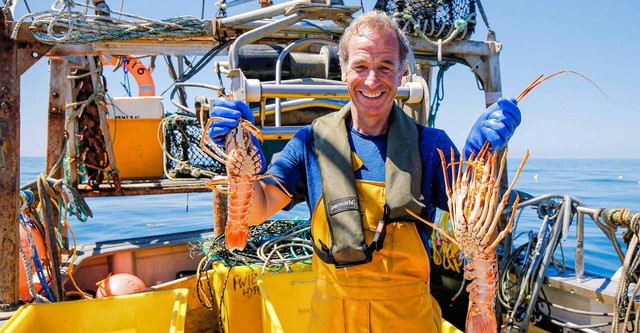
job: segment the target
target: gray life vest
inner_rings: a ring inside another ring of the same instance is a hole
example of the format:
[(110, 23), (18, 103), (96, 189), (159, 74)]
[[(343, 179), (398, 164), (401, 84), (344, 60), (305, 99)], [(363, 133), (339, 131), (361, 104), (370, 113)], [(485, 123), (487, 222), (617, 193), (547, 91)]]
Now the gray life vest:
[(419, 150), (419, 137), (416, 123), (394, 103), (390, 117), (387, 138), (387, 154), (385, 164), (385, 186), (386, 200), (383, 217), (379, 222), (372, 244), (366, 245), (359, 204), (351, 155), (351, 149), (347, 135), (346, 119), (350, 113), (350, 103), (339, 111), (316, 119), (312, 124), (313, 142), (313, 149), (319, 165), (322, 182), (322, 190), (327, 220), (329, 224), (332, 245), (329, 249), (322, 241), (319, 249), (313, 241), (315, 251), (321, 260), (339, 267), (346, 267), (370, 262), (373, 251), (379, 251), (382, 247), (386, 233), (386, 224), (396, 221), (406, 221), (406, 209), (419, 213), (425, 208), (420, 200), (422, 169)]

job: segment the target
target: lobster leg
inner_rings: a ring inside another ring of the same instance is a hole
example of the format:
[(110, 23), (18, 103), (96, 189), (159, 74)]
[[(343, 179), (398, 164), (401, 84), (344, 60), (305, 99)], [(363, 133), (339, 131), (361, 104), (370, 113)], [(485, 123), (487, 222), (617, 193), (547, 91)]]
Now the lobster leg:
[(221, 186), (223, 185), (227, 185), (230, 183), (229, 182), (226, 177), (225, 178), (215, 179), (210, 180), (205, 183), (205, 186), (212, 190), (228, 195), (232, 194), (232, 192), (228, 190), (224, 190)]
[[(204, 129), (200, 141), (200, 146), (202, 150), (215, 159), (221, 163), (226, 164), (226, 160), (229, 160), (229, 156), (221, 149), (207, 136)], [(203, 129), (209, 128), (212, 123), (216, 120), (220, 120), (223, 118), (217, 117), (213, 117), (209, 119)], [(214, 151), (211, 151), (207, 146), (208, 143), (212, 147)]]

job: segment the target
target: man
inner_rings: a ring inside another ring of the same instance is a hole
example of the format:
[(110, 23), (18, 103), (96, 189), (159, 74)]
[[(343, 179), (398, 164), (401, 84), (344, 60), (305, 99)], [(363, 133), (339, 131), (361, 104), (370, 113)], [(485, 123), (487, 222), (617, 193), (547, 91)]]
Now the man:
[[(318, 119), (295, 135), (268, 171), (278, 179), (289, 193), (293, 193), (301, 181), (306, 187), (305, 196), (311, 212), (312, 232), (314, 247), (313, 268), (317, 279), (309, 325), (310, 332), (409, 332), (437, 332), (441, 323), (440, 308), (430, 295), (429, 277), (430, 271), (423, 225), (412, 222), (404, 210), (409, 209), (433, 220), (436, 207), (447, 210), (444, 179), (436, 147), (448, 154), (454, 145), (444, 131), (417, 125), (393, 103), (397, 88), (406, 69), (409, 47), (405, 37), (392, 19), (382, 12), (371, 11), (356, 18), (342, 36), (339, 47), (342, 78), (347, 84), (351, 102), (340, 111)], [(478, 150), (487, 139), (496, 150), (504, 146), (520, 122), (520, 112), (513, 102), (502, 99), (482, 114), (467, 139), (466, 151)], [(275, 182), (261, 180), (253, 183), (255, 192), (250, 211), (250, 225), (259, 224), (292, 201)], [(219, 142), (241, 116), (253, 120), (250, 109), (243, 102), (218, 99), (211, 115), (225, 119), (214, 122), (207, 135)]]

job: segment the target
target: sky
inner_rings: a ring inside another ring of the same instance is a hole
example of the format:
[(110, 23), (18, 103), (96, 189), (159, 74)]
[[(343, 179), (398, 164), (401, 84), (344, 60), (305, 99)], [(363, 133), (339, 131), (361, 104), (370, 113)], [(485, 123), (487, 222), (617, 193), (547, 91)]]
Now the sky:
[[(483, 0), (483, 5), (491, 28), (502, 45), (500, 60), (503, 97), (515, 97), (532, 81), (541, 74), (547, 75), (562, 70), (573, 70), (582, 73), (603, 90), (605, 95), (583, 78), (570, 74), (561, 75), (542, 84), (527, 95), (519, 104), (522, 114), (522, 122), (509, 143), (509, 157), (519, 158), (529, 149), (532, 158), (539, 159), (575, 158), (580, 159), (640, 159), (640, 141), (635, 134), (640, 130), (640, 109), (633, 96), (640, 96), (640, 72), (636, 59), (640, 53), (640, 25), (633, 20), (640, 16), (640, 2), (635, 0), (573, 0), (553, 1)], [(463, 147), (466, 136), (477, 117), (484, 109), (484, 93), (478, 89), (475, 79), (467, 66), (455, 65), (444, 75), (445, 92), (435, 126), (445, 130), (458, 147)], [(43, 59), (21, 76), (21, 156), (44, 156), (46, 151), (46, 126), (48, 98), (48, 63)], [(184, 15), (201, 16), (203, 0), (108, 1), (112, 9), (118, 9), (121, 3), (123, 12), (160, 19)], [(110, 96), (125, 96), (125, 91), (119, 83), (123, 80), (122, 72), (110, 73), (106, 70)], [(164, 91), (171, 83), (160, 59), (156, 61), (158, 67), (153, 75), (158, 93)], [(217, 85), (218, 81), (210, 66), (195, 78), (197, 82)], [(478, 15), (475, 32), (470, 39), (481, 41), (485, 39), (487, 28)], [(27, 1), (32, 12), (47, 11), (54, 1)], [(229, 9), (231, 15), (257, 8), (257, 0)], [(205, 4), (205, 18), (213, 18), (217, 9), (214, 1), (208, 0)], [(19, 17), (27, 12), (23, 1), (18, 1), (15, 16)], [(375, 1), (361, 1), (365, 9), (370, 11)], [(165, 111), (172, 111), (176, 108), (165, 98)], [(360, 6), (360, 0), (346, 0), (345, 5)]]

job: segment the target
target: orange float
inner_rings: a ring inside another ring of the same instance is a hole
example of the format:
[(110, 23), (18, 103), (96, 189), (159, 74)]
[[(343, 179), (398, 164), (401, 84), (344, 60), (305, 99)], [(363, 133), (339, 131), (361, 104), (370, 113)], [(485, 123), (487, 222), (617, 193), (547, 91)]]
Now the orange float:
[[(29, 243), (28, 233), (30, 233), (36, 249), (37, 254), (40, 259), (45, 256), (45, 247), (43, 238), (37, 229), (30, 224), (26, 226), (21, 222), (19, 230), (21, 247), (27, 258), (27, 262), (31, 265), (32, 277), (34, 287), (37, 293), (41, 288), (40, 281), (36, 273), (36, 268), (33, 262), (31, 247)], [(19, 296), (20, 300), (27, 302), (31, 301), (33, 298), (30, 293), (26, 277), (25, 267), (22, 263), (19, 267)]]
[(121, 59), (124, 63), (126, 69), (134, 78), (138, 86), (138, 96), (155, 96), (155, 85), (149, 69), (139, 60), (137, 58), (130, 56), (126, 56), (119, 58), (110, 55), (107, 60), (105, 55), (101, 57), (103, 65), (110, 64), (114, 66), (118, 65)]
[(98, 289), (96, 293), (96, 298), (111, 296), (115, 296), (126, 295), (141, 291), (147, 288), (145, 284), (141, 279), (134, 275), (126, 273), (120, 273), (116, 274), (110, 275), (103, 280), (97, 283)]

